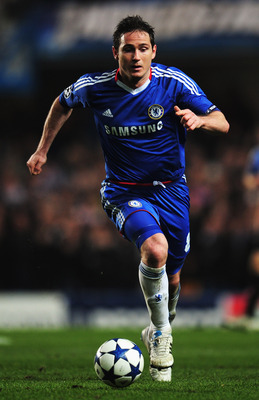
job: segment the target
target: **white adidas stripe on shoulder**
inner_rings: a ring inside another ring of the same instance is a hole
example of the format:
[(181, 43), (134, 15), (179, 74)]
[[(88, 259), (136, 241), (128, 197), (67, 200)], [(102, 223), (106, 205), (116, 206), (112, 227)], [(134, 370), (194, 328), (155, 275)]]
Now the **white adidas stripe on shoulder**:
[(92, 85), (105, 82), (110, 80), (114, 78), (117, 70), (114, 70), (110, 72), (105, 72), (102, 74), (98, 76), (93, 77), (89, 76), (79, 78), (77, 82), (76, 82), (74, 86), (75, 90), (76, 91), (82, 88), (83, 87)]
[(152, 73), (157, 77), (166, 77), (170, 78), (175, 79), (182, 83), (190, 90), (192, 94), (201, 95), (199, 92), (198, 88), (192, 80), (182, 72), (175, 70), (168, 69), (164, 70), (156, 66), (157, 67), (152, 67)]

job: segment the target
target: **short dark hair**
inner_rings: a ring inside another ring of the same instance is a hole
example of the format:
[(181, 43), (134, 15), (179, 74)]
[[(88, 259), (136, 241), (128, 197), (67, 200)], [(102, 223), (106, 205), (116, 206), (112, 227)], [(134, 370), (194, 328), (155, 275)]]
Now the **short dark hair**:
[(120, 45), (121, 36), (126, 33), (128, 32), (139, 31), (143, 31), (148, 33), (150, 37), (150, 41), (152, 46), (153, 47), (155, 43), (154, 33), (154, 29), (150, 24), (146, 22), (138, 15), (134, 16), (129, 16), (121, 20), (118, 24), (114, 32), (113, 37), (113, 44), (115, 49), (118, 50), (118, 49)]

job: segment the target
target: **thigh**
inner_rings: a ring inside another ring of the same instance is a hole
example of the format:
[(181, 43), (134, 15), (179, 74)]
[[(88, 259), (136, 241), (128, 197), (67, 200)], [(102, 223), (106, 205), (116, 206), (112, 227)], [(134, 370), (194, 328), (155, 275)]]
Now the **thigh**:
[(155, 216), (154, 210), (150, 206), (149, 204), (146, 204), (146, 208), (129, 214), (124, 224), (123, 231), (125, 237), (132, 242), (135, 243), (139, 250), (141, 249), (142, 245), (146, 240), (152, 236), (156, 235), (158, 233), (163, 234), (161, 229)]
[(159, 226), (159, 214), (156, 208), (149, 200), (145, 198), (143, 191), (131, 190), (122, 186), (114, 184), (103, 184), (101, 191), (101, 199), (104, 210), (108, 216), (116, 226), (120, 233), (129, 240), (135, 242), (138, 235), (145, 233), (146, 230), (154, 233), (161, 232), (161, 228)]

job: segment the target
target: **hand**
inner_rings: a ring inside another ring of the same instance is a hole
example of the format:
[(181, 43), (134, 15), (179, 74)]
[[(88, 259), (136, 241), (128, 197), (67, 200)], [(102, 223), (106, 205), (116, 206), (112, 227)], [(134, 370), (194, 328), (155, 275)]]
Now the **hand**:
[(174, 109), (177, 116), (181, 117), (180, 122), (186, 129), (188, 131), (193, 131), (196, 129), (201, 127), (202, 125), (202, 121), (201, 117), (198, 116), (189, 109), (186, 109), (182, 110), (177, 106), (175, 106)]
[(42, 167), (46, 162), (47, 161), (47, 157), (35, 152), (29, 159), (27, 162), (27, 165), (32, 176), (33, 175), (37, 175), (41, 173), (42, 171)]

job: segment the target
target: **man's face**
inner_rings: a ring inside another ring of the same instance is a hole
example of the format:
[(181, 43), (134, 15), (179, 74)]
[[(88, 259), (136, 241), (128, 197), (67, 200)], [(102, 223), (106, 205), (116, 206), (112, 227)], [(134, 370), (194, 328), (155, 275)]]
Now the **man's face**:
[(149, 34), (144, 31), (132, 31), (134, 32), (129, 32), (122, 35), (119, 47), (117, 51), (113, 46), (113, 54), (115, 59), (118, 60), (121, 80), (127, 85), (132, 88), (136, 88), (144, 84), (147, 80), (149, 78), (151, 62), (155, 58), (156, 52), (156, 45), (152, 46), (150, 40)]

